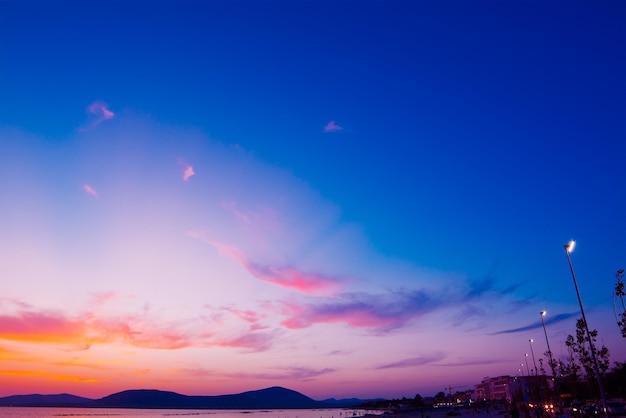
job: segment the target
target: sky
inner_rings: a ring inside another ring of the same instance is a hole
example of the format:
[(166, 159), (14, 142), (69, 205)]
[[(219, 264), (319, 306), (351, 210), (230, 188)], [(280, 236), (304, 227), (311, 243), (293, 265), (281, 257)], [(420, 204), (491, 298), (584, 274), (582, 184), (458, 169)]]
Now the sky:
[(626, 267), (626, 3), (619, 1), (308, 1), (0, 1), (0, 395), (66, 392), (94, 398), (129, 389), (152, 388), (192, 395), (221, 395), (282, 385), (316, 399), (431, 396), (440, 391), (470, 389), (487, 376), (525, 374), (525, 360), (531, 349), (538, 361), (547, 349), (539, 312), (546, 310), (546, 330), (553, 353), (561, 360), (568, 354), (564, 344), (581, 312), (563, 245), (578, 240), (572, 259), (589, 324), (610, 351), (612, 361), (626, 361), (626, 341), (620, 336), (612, 306), (616, 270)]

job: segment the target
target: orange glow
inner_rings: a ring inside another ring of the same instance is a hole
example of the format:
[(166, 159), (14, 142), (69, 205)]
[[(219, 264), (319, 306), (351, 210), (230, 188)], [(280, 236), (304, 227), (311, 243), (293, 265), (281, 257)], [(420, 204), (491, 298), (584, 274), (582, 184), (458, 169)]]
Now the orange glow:
[(68, 375), (54, 374), (46, 372), (39, 371), (21, 370), (8, 370), (6, 371), (0, 371), (0, 375), (12, 376), (17, 377), (42, 377), (47, 379), (56, 380), (69, 381), (90, 383), (99, 382), (101, 381), (99, 379), (91, 378), (86, 378), (78, 376)]

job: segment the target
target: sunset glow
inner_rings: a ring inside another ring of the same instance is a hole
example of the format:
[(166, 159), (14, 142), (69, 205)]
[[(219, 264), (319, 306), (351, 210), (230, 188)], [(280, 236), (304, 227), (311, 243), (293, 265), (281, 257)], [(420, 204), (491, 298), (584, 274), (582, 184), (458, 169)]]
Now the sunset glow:
[(69, 393), (94, 398), (129, 389), (151, 388), (191, 395), (220, 395), (282, 385), (316, 399), (431, 396), (449, 386), (470, 389), (486, 376), (515, 375), (532, 342), (535, 356), (544, 357), (543, 318), (554, 357), (566, 357), (564, 341), (581, 316), (563, 245), (573, 236), (579, 241), (565, 246), (574, 263), (589, 322), (616, 361), (626, 361), (625, 347), (614, 321), (611, 295), (615, 270), (624, 268), (626, 249), (624, 105), (624, 36), (624, 4), (572, 5), (512, 2), (508, 7), (489, 2), (333, 2), (245, 2), (246, 7), (228, 2), (75, 3), (0, 1), (0, 395)]

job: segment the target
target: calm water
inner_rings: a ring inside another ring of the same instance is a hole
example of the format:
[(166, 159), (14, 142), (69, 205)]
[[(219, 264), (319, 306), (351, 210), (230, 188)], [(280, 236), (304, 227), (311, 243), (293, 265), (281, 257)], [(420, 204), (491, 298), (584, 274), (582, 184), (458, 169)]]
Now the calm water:
[(23, 418), (79, 417), (113, 417), (120, 418), (143, 417), (182, 417), (229, 418), (347, 418), (360, 417), (367, 413), (380, 414), (382, 411), (372, 411), (345, 409), (281, 410), (192, 410), (170, 409), (125, 409), (103, 408), (34, 408), (0, 407), (0, 417)]

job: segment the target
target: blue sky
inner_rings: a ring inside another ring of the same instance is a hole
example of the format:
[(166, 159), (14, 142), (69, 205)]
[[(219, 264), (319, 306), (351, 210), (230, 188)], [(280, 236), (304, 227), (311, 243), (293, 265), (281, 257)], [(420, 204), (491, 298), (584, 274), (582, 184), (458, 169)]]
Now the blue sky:
[[(169, 159), (174, 167), (193, 166), (197, 182), (208, 172), (222, 188), (207, 180), (204, 191), (231, 193), (220, 205), (241, 217), (238, 204), (286, 211), (293, 236), (282, 244), (276, 235), (272, 255), (255, 254), (258, 259), (269, 256), (335, 277), (350, 275), (353, 291), (378, 288), (392, 295), (425, 287), (444, 289), (465, 288), (469, 297), (491, 294), (521, 308), (494, 319), (489, 298), (459, 311), (479, 320), (461, 330), (455, 320), (430, 318), (403, 330), (403, 338), (423, 338), (426, 328), (446, 346), (459, 334), (477, 338), (507, 330), (538, 329), (541, 309), (563, 315), (577, 312), (577, 301), (562, 246), (572, 238), (579, 240), (574, 262), (592, 328), (599, 328), (616, 360), (624, 360), (617, 328), (612, 322), (611, 296), (616, 269), (624, 268), (626, 217), (625, 131), (626, 7), (622, 2), (496, 1), (352, 1), (66, 2), (0, 1), (0, 143), (5, 167), (0, 190), (11, 213), (5, 225), (28, 224), (31, 209), (19, 209), (23, 190), (40, 190), (45, 196), (31, 199), (59, 208), (80, 198), (63, 182), (80, 172), (81, 180), (125, 191), (125, 172), (156, 193), (166, 179), (151, 169)], [(259, 277), (250, 259), (253, 245), (237, 232), (219, 232), (221, 245), (194, 229), (193, 237), (200, 237)], [(54, 232), (37, 246), (70, 258), (74, 246), (48, 249), (79, 214), (93, 221), (79, 202), (63, 215), (39, 215), (40, 224)], [(112, 223), (127, 205), (142, 205), (120, 191), (116, 205), (101, 209)], [(3, 293), (36, 307), (26, 293), (12, 292), (9, 276), (18, 266), (4, 266)], [(137, 295), (139, 290), (115, 289), (95, 280), (83, 293), (112, 291)], [(429, 353), (397, 352), (397, 362), (422, 356), (439, 359), (444, 355), (434, 348)], [(555, 340), (574, 332), (574, 317), (560, 322)], [(405, 384), (390, 395), (411, 396), (420, 386)], [(519, 338), (521, 359), (528, 337), (523, 331), (509, 334)], [(322, 393), (318, 386), (301, 385), (304, 392)], [(502, 364), (489, 373), (513, 373)], [(337, 331), (318, 330), (321, 341)], [(168, 186), (169, 198), (184, 198)], [(189, 219), (201, 220), (202, 213), (193, 211)], [(10, 251), (15, 236), (2, 242)], [(111, 247), (125, 238), (109, 237)], [(365, 387), (355, 396), (376, 391)], [(90, 113), (89, 104), (103, 106)], [(493, 351), (505, 350), (493, 341)], [(103, 109), (116, 116), (103, 118)]]

